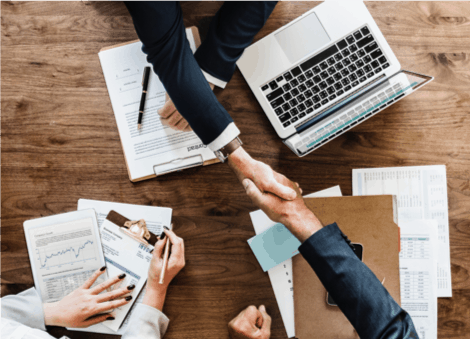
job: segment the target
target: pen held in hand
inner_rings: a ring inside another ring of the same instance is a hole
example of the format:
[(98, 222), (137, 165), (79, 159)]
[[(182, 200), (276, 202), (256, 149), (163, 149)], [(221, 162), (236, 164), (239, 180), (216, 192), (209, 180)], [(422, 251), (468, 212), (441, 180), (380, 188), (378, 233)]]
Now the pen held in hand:
[(167, 268), (168, 262), (169, 253), (170, 245), (170, 240), (167, 236), (167, 242), (166, 242), (164, 251), (163, 260), (162, 270), (160, 274), (159, 284), (163, 284), (164, 283), (165, 273)]
[(138, 124), (138, 129), (140, 130), (142, 126), (142, 121), (144, 110), (149, 79), (150, 73), (151, 68), (147, 66), (147, 67), (144, 68), (144, 72), (142, 82), (142, 86), (143, 86), (141, 99), (139, 107)]

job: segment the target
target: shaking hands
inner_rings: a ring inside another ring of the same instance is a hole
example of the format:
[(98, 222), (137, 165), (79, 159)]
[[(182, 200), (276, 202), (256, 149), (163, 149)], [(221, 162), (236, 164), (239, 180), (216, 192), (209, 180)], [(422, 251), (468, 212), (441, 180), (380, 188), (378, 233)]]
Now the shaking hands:
[(308, 238), (322, 227), (321, 223), (316, 217), (313, 212), (308, 209), (304, 202), (301, 189), (294, 183), (283, 175), (276, 172), (269, 166), (253, 159), (240, 147), (229, 156), (229, 164), (246, 190), (247, 195), (251, 198), (252, 202), (266, 213), (271, 220), (282, 223), (302, 242)]

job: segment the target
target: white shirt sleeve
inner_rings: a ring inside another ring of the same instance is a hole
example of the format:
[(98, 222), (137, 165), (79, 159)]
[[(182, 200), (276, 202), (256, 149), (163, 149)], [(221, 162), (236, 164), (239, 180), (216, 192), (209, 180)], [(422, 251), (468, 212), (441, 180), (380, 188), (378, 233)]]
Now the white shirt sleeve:
[(127, 329), (122, 336), (121, 339), (161, 339), (166, 332), (170, 320), (160, 311), (155, 308), (149, 306), (141, 303), (135, 305)]
[(236, 126), (232, 121), (226, 128), (217, 138), (208, 145), (207, 146), (214, 152), (222, 148), (237, 137), (240, 133), (239, 129)]
[(7, 295), (1, 299), (1, 317), (12, 320), (27, 327), (39, 329), (44, 331), (46, 330), (45, 326), (43, 306), (39, 295), (35, 288), (31, 288), (16, 295)]
[(221, 88), (224, 89), (227, 83), (227, 82), (221, 80), (209, 74), (203, 70), (201, 69), (202, 72), (207, 81), (215, 85), (216, 86)]

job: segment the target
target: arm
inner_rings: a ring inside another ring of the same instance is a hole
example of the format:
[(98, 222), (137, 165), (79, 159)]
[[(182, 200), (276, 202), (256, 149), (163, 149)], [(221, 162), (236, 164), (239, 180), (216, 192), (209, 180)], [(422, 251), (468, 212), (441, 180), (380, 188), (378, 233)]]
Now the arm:
[(345, 237), (336, 224), (331, 224), (318, 231), (311, 236), (299, 247), (299, 251), (315, 272), (322, 283), (356, 330), (361, 338), (418, 338), (410, 316), (396, 303), (374, 274), (364, 263), (360, 261), (346, 242)]
[(158, 75), (175, 107), (187, 121), (191, 127), (205, 145), (209, 145), (216, 139), (232, 124), (230, 129), (231, 137), (227, 142), (233, 140), (239, 133), (230, 116), (214, 95), (191, 51), (186, 35), (181, 8), (177, 2), (125, 2), (132, 17), (136, 31), (143, 44), (143, 51), (147, 56), (148, 62), (152, 64), (154, 72)]
[(111, 278), (104, 282), (92, 288), (92, 286), (100, 275), (104, 273), (106, 266), (98, 270), (81, 286), (57, 302), (43, 304), (39, 295), (36, 290), (32, 288), (17, 295), (13, 295), (2, 298), (2, 317), (9, 319), (32, 328), (46, 330), (45, 325), (69, 327), (87, 327), (109, 319), (114, 319), (110, 313), (105, 313), (126, 304), (133, 298), (127, 294), (134, 289), (133, 285), (116, 289), (110, 292), (101, 293), (120, 282), (125, 276), (125, 274)]
[(250, 180), (245, 179), (243, 183), (250, 198), (258, 206), (273, 220), (282, 223), (303, 243), (299, 250), (315, 272), (324, 286), (356, 330), (361, 338), (418, 338), (410, 316), (396, 303), (369, 268), (361, 262), (350, 248), (343, 235), (335, 223), (324, 228), (316, 217), (305, 205), (299, 191), (296, 199), (291, 201), (282, 201), (277, 197), (270, 194), (260, 192)]
[(272, 12), (277, 2), (273, 1), (239, 1), (237, 2), (225, 2), (215, 15), (211, 22), (209, 30), (205, 39), (194, 55), (199, 65), (204, 72), (226, 83), (231, 79), (236, 67), (236, 62), (241, 56), (245, 48), (251, 44), (255, 36), (262, 28)]
[[(162, 312), (167, 290), (170, 282), (179, 272), (185, 266), (184, 245), (183, 240), (165, 227), (164, 233), (155, 245), (149, 271), (146, 290), (142, 304), (138, 304), (132, 314), (132, 317), (125, 333), (123, 334), (122, 339), (138, 339), (142, 338), (155, 339), (159, 339), (163, 337), (168, 327), (169, 320)], [(163, 268), (163, 254), (166, 241), (170, 241), (172, 247), (166, 270), (165, 279), (163, 284), (159, 284), (159, 279), (160, 273)]]
[(12, 320), (29, 327), (39, 329), (44, 331), (46, 330), (44, 316), (43, 305), (39, 295), (34, 287), (15, 295), (10, 295), (6, 296), (1, 299), (1, 313), (2, 317)]

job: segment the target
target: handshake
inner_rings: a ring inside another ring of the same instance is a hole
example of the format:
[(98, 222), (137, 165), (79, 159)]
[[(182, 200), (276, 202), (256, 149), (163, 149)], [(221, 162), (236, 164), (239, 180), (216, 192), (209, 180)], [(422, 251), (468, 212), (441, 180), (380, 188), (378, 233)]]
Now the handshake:
[(240, 147), (229, 156), (228, 163), (244, 187), (247, 194), (255, 205), (263, 210), (271, 220), (284, 224), (299, 241), (303, 242), (322, 227), (321, 223), (311, 211), (306, 206), (302, 197), (302, 191), (298, 184), (293, 182), (283, 175), (272, 170), (272, 168), (262, 162), (255, 160)]
[[(306, 240), (314, 233), (322, 228), (321, 223), (311, 211), (307, 208), (301, 195), (302, 191), (298, 184), (291, 181), (283, 175), (276, 172), (269, 166), (250, 157), (240, 146), (229, 157), (229, 165), (237, 176), (254, 204), (265, 212), (271, 220), (282, 223), (302, 242)], [(250, 306), (243, 311), (229, 323), (229, 331), (232, 339), (268, 339), (270, 335), (271, 319), (263, 305), (259, 307)]]

